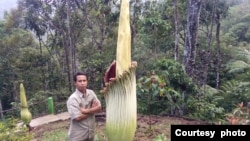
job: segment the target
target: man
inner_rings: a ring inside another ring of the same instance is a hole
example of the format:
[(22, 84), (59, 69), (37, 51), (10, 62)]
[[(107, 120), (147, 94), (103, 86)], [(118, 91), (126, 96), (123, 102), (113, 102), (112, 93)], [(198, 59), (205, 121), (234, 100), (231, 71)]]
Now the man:
[(87, 80), (87, 76), (86, 74), (81, 72), (77, 72), (73, 77), (74, 82), (76, 89), (74, 93), (68, 98), (67, 103), (67, 108), (70, 115), (70, 125), (68, 135), (69, 140), (72, 141), (94, 141), (95, 127), (95, 113), (100, 112), (101, 110), (101, 104), (93, 90), (87, 89), (88, 82)]

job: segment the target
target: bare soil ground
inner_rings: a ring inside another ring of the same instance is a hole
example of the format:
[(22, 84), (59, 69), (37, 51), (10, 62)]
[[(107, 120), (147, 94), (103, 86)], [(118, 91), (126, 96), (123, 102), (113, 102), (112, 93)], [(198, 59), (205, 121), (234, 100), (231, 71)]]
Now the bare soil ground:
[[(194, 120), (175, 117), (165, 116), (153, 116), (155, 115), (148, 116), (142, 115), (138, 115), (138, 117), (137, 124), (138, 124), (134, 141), (153, 141), (154, 138), (158, 135), (163, 134), (166, 136), (167, 140), (170, 140), (170, 134), (171, 134), (170, 130), (171, 124), (195, 125), (203, 124), (207, 124), (206, 122)], [(65, 133), (67, 133), (69, 125), (69, 120), (64, 120), (66, 121), (59, 121), (37, 127), (31, 131), (35, 135), (36, 141), (40, 141), (38, 140), (43, 136), (45, 132), (52, 132), (59, 129), (61, 130), (65, 130)], [(103, 117), (97, 117), (97, 123), (96, 121), (97, 130), (97, 134), (100, 140), (103, 141), (107, 141), (104, 131), (105, 129), (105, 118)]]

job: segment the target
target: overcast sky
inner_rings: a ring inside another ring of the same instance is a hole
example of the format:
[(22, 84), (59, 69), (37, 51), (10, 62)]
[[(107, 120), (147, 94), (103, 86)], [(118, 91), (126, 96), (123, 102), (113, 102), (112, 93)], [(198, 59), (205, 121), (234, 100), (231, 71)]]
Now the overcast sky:
[(18, 7), (17, 6), (17, 1), (19, 0), (0, 0), (0, 19), (4, 18), (3, 17), (4, 11), (8, 11), (12, 8)]

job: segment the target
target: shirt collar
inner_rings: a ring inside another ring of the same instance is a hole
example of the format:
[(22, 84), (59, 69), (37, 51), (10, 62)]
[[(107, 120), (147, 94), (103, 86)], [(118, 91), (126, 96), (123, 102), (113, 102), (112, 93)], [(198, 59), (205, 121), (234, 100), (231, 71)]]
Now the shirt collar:
[[(76, 88), (76, 92), (80, 97), (84, 98), (84, 94), (77, 89)], [(86, 89), (86, 97), (88, 95), (88, 91)]]

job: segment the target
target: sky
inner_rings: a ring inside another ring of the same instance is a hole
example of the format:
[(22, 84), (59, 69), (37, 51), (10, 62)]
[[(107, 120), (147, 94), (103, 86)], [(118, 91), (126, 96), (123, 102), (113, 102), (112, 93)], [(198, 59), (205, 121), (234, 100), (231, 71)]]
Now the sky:
[(17, 1), (19, 0), (0, 0), (0, 19), (4, 19), (3, 18), (4, 11), (8, 11), (13, 8), (16, 8), (17, 6)]

